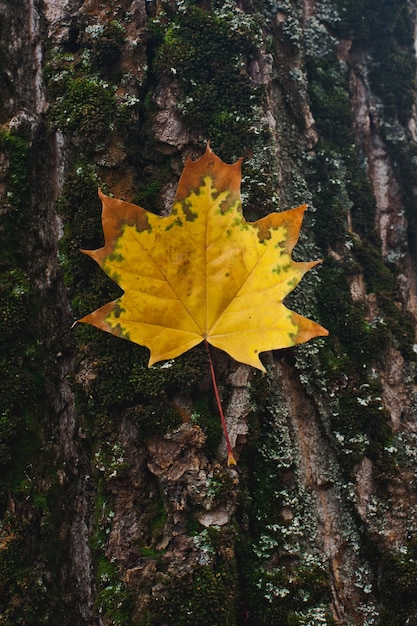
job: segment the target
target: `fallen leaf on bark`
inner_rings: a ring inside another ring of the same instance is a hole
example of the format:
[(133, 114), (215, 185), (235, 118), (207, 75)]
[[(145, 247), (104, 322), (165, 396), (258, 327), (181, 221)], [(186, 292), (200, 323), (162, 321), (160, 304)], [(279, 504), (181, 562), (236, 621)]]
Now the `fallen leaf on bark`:
[(196, 161), (188, 160), (180, 179), (172, 211), (168, 217), (160, 217), (132, 204), (100, 194), (103, 206), (102, 217), (105, 245), (101, 249), (83, 252), (93, 258), (124, 291), (122, 296), (79, 320), (149, 348), (150, 352), (149, 366), (158, 361), (175, 358), (203, 341), (225, 351), (236, 360), (266, 371), (258, 356), (263, 351), (289, 347), (329, 333), (322, 326), (288, 309), (283, 303), (284, 298), (293, 290), (307, 271), (319, 262), (295, 262), (290, 255), (297, 241), (306, 205), (279, 213), (272, 213), (255, 222), (247, 223), (242, 213), (240, 195), (241, 161), (226, 166), (208, 147), (204, 155)]

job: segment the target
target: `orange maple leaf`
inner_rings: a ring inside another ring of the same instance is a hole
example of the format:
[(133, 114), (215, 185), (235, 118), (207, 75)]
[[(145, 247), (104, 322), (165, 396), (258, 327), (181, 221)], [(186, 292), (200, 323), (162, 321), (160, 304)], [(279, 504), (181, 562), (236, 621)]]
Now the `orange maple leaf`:
[(297, 241), (306, 205), (279, 213), (272, 213), (255, 222), (249, 223), (243, 218), (240, 199), (241, 159), (232, 165), (224, 164), (208, 146), (205, 155), (196, 161), (188, 160), (180, 178), (172, 213), (167, 217), (157, 216), (136, 205), (99, 194), (103, 205), (102, 218), (105, 246), (95, 251), (81, 251), (93, 258), (124, 291), (122, 296), (79, 320), (149, 348), (150, 352), (149, 367), (157, 361), (175, 358), (205, 340), (210, 344), (225, 351), (236, 360), (266, 371), (259, 358), (259, 352), (287, 347), (304, 342), (313, 337), (327, 335), (328, 331), (318, 324), (288, 309), (282, 301), (299, 282), (305, 273), (320, 261), (294, 262), (291, 253)]

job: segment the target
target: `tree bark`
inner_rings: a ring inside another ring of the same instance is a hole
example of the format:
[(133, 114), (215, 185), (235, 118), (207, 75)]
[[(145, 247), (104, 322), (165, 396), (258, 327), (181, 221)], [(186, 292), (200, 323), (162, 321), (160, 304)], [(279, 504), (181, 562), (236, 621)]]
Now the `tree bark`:
[[(416, 5), (404, 0), (348, 0), (168, 2), (146, 1), (2, 0), (0, 7), (0, 235), (1, 239), (0, 424), (0, 624), (182, 626), (321, 625), (417, 625), (416, 354), (417, 115), (415, 43)], [(291, 308), (329, 328), (330, 336), (262, 356), (267, 375), (236, 362), (218, 350), (212, 355), (238, 466), (229, 468), (205, 350), (199, 346), (174, 361), (147, 368), (147, 349), (74, 322), (120, 293), (94, 262), (78, 252), (103, 245), (97, 188), (162, 215), (169, 213), (185, 159), (201, 156), (207, 143), (227, 163), (243, 157), (242, 208), (248, 221), (307, 202), (309, 206), (294, 257), (298, 260), (324, 259), (287, 299)]]

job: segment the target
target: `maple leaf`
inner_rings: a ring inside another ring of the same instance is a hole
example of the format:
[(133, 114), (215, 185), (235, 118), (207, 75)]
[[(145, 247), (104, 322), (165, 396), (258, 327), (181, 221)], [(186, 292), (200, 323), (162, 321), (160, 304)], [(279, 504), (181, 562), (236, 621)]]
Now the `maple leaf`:
[(149, 366), (161, 360), (173, 359), (203, 341), (225, 351), (236, 360), (265, 371), (258, 355), (264, 351), (288, 347), (328, 333), (322, 326), (290, 310), (283, 304), (283, 300), (297, 285), (305, 273), (320, 261), (295, 262), (290, 255), (297, 241), (306, 205), (279, 213), (272, 213), (255, 222), (248, 223), (243, 216), (240, 197), (241, 159), (232, 165), (224, 164), (208, 146), (204, 155), (196, 161), (188, 160), (180, 178), (172, 212), (168, 217), (161, 217), (133, 204), (106, 196), (99, 191), (103, 206), (102, 217), (105, 245), (97, 250), (83, 252), (93, 258), (124, 291), (122, 296), (79, 320), (149, 348), (150, 352)]

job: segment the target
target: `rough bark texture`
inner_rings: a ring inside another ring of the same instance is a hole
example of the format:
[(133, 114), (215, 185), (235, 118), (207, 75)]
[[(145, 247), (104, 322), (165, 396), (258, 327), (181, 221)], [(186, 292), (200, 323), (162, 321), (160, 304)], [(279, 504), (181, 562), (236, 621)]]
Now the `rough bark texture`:
[[(417, 419), (415, 330), (417, 311), (417, 118), (415, 44), (417, 6), (405, 0), (244, 0), (182, 1), (146, 0), (0, 0), (0, 269), (0, 399), (0, 624), (181, 626), (318, 625), (417, 625)], [(114, 297), (116, 288), (78, 248), (95, 249), (102, 243), (97, 188), (162, 214), (168, 213), (185, 157), (202, 155), (206, 140), (226, 163), (244, 156), (242, 196), (248, 221), (305, 202), (310, 206), (296, 254), (302, 260), (322, 257), (324, 261), (291, 297), (291, 307), (329, 328), (330, 337), (262, 357), (269, 373), (262, 375), (216, 351), (214, 358), (233, 446), (239, 459), (237, 469), (228, 469), (206, 356), (198, 347), (174, 361), (147, 369), (147, 350), (88, 327), (71, 328), (73, 321)]]

